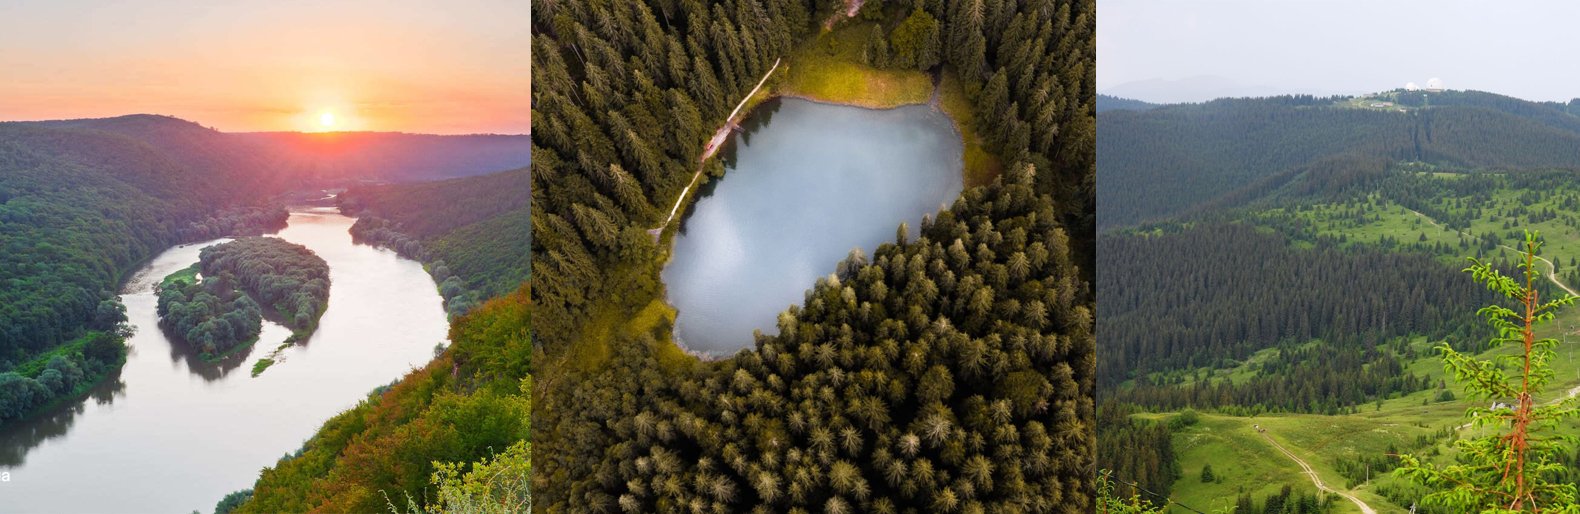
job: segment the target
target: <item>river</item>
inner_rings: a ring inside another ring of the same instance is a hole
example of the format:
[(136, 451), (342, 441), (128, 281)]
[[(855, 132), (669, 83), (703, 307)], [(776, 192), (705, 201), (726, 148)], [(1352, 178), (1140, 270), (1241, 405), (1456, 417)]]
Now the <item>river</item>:
[(121, 296), (136, 334), (128, 340), (130, 355), (122, 371), (95, 390), (90, 398), (58, 413), (7, 429), (0, 437), (0, 472), (10, 473), (10, 482), (0, 484), (0, 512), (211, 512), (218, 499), (233, 491), (251, 487), (262, 468), (295, 451), (326, 419), (354, 405), (375, 387), (387, 384), (433, 358), (437, 345), (446, 344), (448, 322), (432, 280), (419, 263), (395, 256), (391, 251), (353, 244), (348, 229), (355, 220), (324, 208), (291, 211), (288, 226), (275, 236), (310, 248), (328, 263), (332, 282), (328, 306), (315, 333), (304, 343), (284, 350), (279, 361), (256, 378), (250, 375), (253, 362), (267, 355), (289, 335), (287, 328), (267, 321), (259, 342), (247, 353), (219, 363), (204, 362), (182, 345), (167, 339), (157, 325), (155, 285), (166, 275), (198, 261), (198, 250), (221, 240), (170, 248), (152, 259), (125, 284)]
[(818, 277), (831, 274), (852, 249), (861, 248), (869, 257), (880, 243), (893, 241), (900, 223), (909, 222), (913, 237), (923, 216), (951, 203), (962, 192), (962, 148), (960, 136), (947, 116), (925, 104), (878, 110), (792, 99), (766, 101), (752, 112), (724, 155), (727, 174), (704, 185), (682, 221), (671, 259), (662, 273), (670, 303), (677, 308), (676, 336), (687, 350), (722, 356), (753, 345), (752, 330), (777, 334), (776, 315), (801, 299)]

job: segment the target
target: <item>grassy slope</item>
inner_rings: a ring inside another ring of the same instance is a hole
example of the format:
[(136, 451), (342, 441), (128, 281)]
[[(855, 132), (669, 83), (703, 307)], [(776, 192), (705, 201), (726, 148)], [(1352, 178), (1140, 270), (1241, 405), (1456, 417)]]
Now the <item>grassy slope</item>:
[[(1175, 499), (1196, 507), (1215, 507), (1223, 496), (1232, 500), (1240, 484), (1261, 484), (1256, 494), (1276, 491), (1283, 483), (1311, 486), (1295, 465), (1258, 437), (1249, 427), (1254, 423), (1268, 427), (1274, 437), (1317, 469), (1330, 487), (1343, 488), (1346, 480), (1333, 469), (1335, 457), (1384, 454), (1391, 442), (1404, 449), (1418, 435), (1429, 435), (1442, 428), (1463, 425), (1466, 408), (1485, 405), (1488, 401), (1472, 398), (1444, 372), (1441, 359), (1426, 356), (1407, 365), (1410, 372), (1428, 377), (1434, 382), (1444, 378), (1457, 401), (1435, 402), (1438, 391), (1431, 389), (1383, 401), (1380, 409), (1374, 404), (1364, 405), (1357, 414), (1334, 416), (1299, 414), (1264, 415), (1251, 418), (1203, 414), (1202, 423), (1174, 435), (1183, 477), (1174, 485)], [(1430, 223), (1393, 202), (1378, 198), (1365, 214), (1379, 217), (1374, 221), (1359, 222), (1343, 214), (1348, 207), (1341, 204), (1319, 204), (1300, 213), (1328, 236), (1342, 233), (1355, 243), (1374, 243), (1384, 237), (1415, 243), (1423, 233), (1430, 242), (1445, 242), (1457, 249), (1458, 234)], [(1556, 379), (1536, 401), (1547, 402), (1580, 385), (1580, 364), (1573, 358), (1580, 353), (1580, 333), (1571, 328), (1580, 326), (1580, 308), (1570, 308), (1540, 331), (1538, 336), (1559, 338), (1558, 358), (1552, 362)], [(1580, 231), (1566, 224), (1561, 218), (1534, 224), (1525, 219), (1520, 226), (1540, 230), (1548, 242), (1542, 255), (1566, 265), (1571, 256), (1580, 256)], [(1493, 219), (1497, 210), (1522, 205), (1518, 191), (1500, 190), (1492, 193), (1499, 203), (1473, 222), (1470, 232), (1504, 234), (1503, 221)], [(1406, 512), (1373, 492), (1377, 486), (1398, 481), (1390, 476), (1381, 476), (1352, 492), (1380, 512)], [(1202, 484), (1197, 478), (1203, 464), (1211, 462), (1215, 472), (1229, 478), (1222, 484)], [(1211, 370), (1216, 378), (1245, 379), (1251, 375), (1250, 366), (1244, 365), (1233, 369)], [(1420, 337), (1411, 343), (1421, 355), (1431, 355), (1431, 343)], [(1451, 441), (1438, 441), (1439, 463), (1449, 460)], [(1518, 352), (1511, 346), (1483, 353), (1483, 357)], [(1537, 209), (1549, 207), (1562, 213), (1561, 207), (1551, 200), (1532, 205)], [(1277, 349), (1267, 349), (1247, 360), (1247, 364), (1270, 356)], [(1562, 429), (1565, 434), (1580, 435), (1580, 426), (1572, 423)], [(1338, 512), (1351, 512), (1355, 507), (1343, 501)], [(1151, 418), (1162, 418), (1165, 414), (1147, 414)], [(1454, 180), (1455, 175), (1443, 175), (1441, 179)], [(1459, 263), (1462, 257), (1443, 257)], [(1267, 479), (1267, 473), (1277, 471), (1276, 477)], [(1476, 287), (1466, 278), (1465, 287)]]

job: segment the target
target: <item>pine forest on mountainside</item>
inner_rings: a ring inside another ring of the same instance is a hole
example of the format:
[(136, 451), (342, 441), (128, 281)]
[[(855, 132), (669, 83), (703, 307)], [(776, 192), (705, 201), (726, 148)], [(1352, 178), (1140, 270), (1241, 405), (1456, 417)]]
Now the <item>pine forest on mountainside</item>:
[[(1466, 284), (1465, 258), (1481, 257), (1511, 275), (1523, 230), (1539, 230), (1547, 241), (1537, 290), (1548, 299), (1580, 285), (1580, 217), (1571, 214), (1580, 202), (1580, 103), (1530, 102), (1489, 93), (1456, 90), (1423, 95), (1392, 91), (1362, 97), (1233, 99), (1135, 110), (1108, 110), (1099, 115), (1099, 310), (1096, 324), (1106, 350), (1099, 353), (1099, 468), (1111, 471), (1120, 498), (1150, 490), (1199, 509), (1231, 507), (1247, 500), (1257, 513), (1278, 504), (1281, 487), (1314, 493), (1312, 480), (1271, 442), (1307, 462), (1325, 483), (1380, 512), (1405, 512), (1425, 491), (1390, 474), (1404, 452), (1448, 463), (1452, 440), (1480, 433), (1460, 427), (1466, 407), (1486, 404), (1445, 374), (1433, 344), (1444, 340), (1460, 351), (1491, 356), (1484, 345), (1491, 332), (1475, 312), (1496, 298), (1485, 288)], [(1580, 384), (1580, 370), (1569, 357), (1577, 348), (1561, 337), (1554, 390), (1562, 392)], [(1559, 338), (1580, 323), (1580, 313), (1566, 308), (1545, 334)], [(1347, 510), (1353, 501), (1336, 495), (1330, 509)], [(1207, 464), (1215, 479), (1197, 480)], [(1561, 433), (1580, 434), (1571, 423)]]

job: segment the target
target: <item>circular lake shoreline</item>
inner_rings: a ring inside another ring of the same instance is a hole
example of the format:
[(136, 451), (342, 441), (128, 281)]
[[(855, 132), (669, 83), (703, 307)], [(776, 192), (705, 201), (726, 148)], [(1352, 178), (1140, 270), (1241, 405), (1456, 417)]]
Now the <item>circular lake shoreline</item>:
[(741, 131), (721, 154), (727, 173), (703, 184), (681, 218), (670, 257), (661, 274), (670, 304), (677, 309), (674, 331), (676, 342), (689, 352), (704, 357), (721, 357), (754, 345), (753, 329), (774, 335), (778, 313), (801, 300), (817, 278), (829, 274), (855, 247), (870, 255), (879, 244), (892, 241), (900, 223), (909, 223), (913, 236), (922, 217), (936, 212), (955, 200), (963, 188), (963, 148), (955, 121), (928, 103), (887, 108), (852, 106), (796, 97), (776, 97), (757, 105), (741, 123)]

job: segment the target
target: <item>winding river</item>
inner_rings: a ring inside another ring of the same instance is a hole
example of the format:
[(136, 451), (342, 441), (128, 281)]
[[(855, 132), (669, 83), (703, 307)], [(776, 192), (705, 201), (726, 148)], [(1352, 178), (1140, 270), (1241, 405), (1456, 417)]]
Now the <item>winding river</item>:
[(670, 303), (677, 308), (676, 336), (689, 351), (722, 356), (753, 345), (753, 330), (775, 335), (778, 313), (799, 302), (817, 278), (834, 272), (838, 263), (857, 247), (870, 256), (879, 244), (893, 241), (900, 223), (908, 222), (915, 237), (922, 217), (951, 203), (962, 191), (962, 144), (948, 116), (925, 104), (878, 110), (781, 98), (761, 104), (748, 116), (732, 147), (725, 148), (726, 175), (704, 185), (682, 222), (670, 261), (662, 273)]
[(274, 235), (312, 249), (329, 264), (332, 283), (329, 304), (313, 337), (282, 352), (279, 361), (256, 378), (249, 375), (253, 362), (267, 355), (290, 334), (285, 327), (267, 322), (259, 342), (249, 352), (218, 363), (204, 362), (182, 345), (166, 338), (157, 324), (153, 287), (166, 275), (196, 262), (200, 248), (225, 241), (219, 240), (167, 249), (136, 272), (124, 287), (121, 296), (137, 334), (127, 341), (132, 351), (122, 371), (93, 392), (90, 398), (59, 413), (8, 429), (0, 437), (0, 472), (10, 473), (10, 482), (0, 484), (0, 511), (17, 512), (211, 512), (220, 497), (253, 484), (260, 470), (299, 448), (325, 420), (362, 400), (373, 388), (386, 384), (430, 360), (447, 336), (448, 322), (431, 278), (419, 263), (398, 257), (391, 251), (353, 244), (348, 230), (355, 219), (322, 208), (293, 210), (286, 228)]

